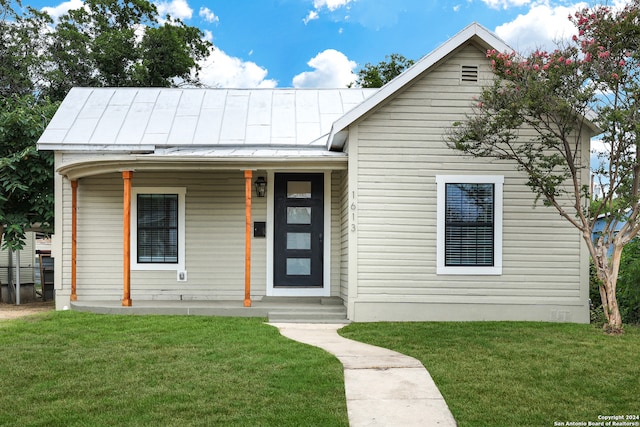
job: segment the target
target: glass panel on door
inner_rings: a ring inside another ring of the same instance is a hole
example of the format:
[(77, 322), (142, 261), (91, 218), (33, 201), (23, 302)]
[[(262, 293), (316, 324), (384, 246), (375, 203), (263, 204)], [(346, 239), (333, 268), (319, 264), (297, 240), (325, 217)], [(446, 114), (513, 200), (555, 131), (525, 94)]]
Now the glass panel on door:
[(287, 207), (287, 224), (311, 224), (311, 207)]
[(287, 184), (287, 198), (297, 198), (308, 199), (312, 197), (311, 188), (312, 188), (311, 181), (289, 181)]
[(287, 232), (287, 249), (298, 249), (307, 250), (311, 249), (311, 233), (303, 233)]
[(307, 276), (311, 274), (311, 260), (308, 258), (287, 258), (287, 266), (286, 270), (288, 275), (303, 275)]

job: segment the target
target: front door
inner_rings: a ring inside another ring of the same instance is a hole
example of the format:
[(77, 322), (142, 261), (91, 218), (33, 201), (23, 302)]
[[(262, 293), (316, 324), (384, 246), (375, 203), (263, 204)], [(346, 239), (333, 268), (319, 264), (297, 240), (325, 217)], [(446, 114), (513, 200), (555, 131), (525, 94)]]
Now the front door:
[(324, 190), (324, 176), (320, 173), (311, 174), (299, 173), (276, 173), (274, 183), (274, 287), (323, 287), (323, 274)]

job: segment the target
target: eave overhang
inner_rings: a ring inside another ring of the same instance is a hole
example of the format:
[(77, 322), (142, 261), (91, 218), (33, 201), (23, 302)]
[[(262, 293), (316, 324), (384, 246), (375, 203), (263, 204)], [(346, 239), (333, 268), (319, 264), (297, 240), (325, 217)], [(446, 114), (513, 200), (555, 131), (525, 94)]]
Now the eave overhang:
[(58, 166), (56, 172), (70, 180), (74, 180), (85, 177), (111, 173), (118, 173), (126, 170), (145, 171), (180, 172), (193, 171), (232, 170), (294, 169), (299, 170), (343, 170), (347, 169), (348, 158), (346, 153), (314, 150), (284, 150), (266, 150), (262, 153), (250, 153), (245, 150), (240, 150), (234, 155), (227, 153), (221, 155), (220, 150), (215, 150), (217, 155), (206, 155), (204, 151), (196, 150), (191, 150), (187, 153), (181, 152), (168, 153), (138, 154), (128, 153), (78, 158), (66, 161)]

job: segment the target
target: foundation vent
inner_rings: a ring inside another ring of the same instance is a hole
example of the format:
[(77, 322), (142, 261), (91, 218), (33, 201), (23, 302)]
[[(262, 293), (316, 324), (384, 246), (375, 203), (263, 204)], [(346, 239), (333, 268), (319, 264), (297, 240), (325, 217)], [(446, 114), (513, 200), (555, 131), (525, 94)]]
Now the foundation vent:
[(462, 65), (461, 72), (461, 81), (464, 82), (478, 82), (478, 66), (476, 66)]

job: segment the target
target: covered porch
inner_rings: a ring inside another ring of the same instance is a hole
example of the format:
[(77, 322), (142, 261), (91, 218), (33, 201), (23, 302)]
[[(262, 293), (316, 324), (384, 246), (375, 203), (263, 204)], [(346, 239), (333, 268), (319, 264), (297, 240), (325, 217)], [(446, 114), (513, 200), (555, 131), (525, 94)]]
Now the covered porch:
[[(68, 239), (71, 264), (63, 263), (58, 290), (57, 307), (105, 313), (140, 314), (185, 314), (269, 317), (291, 312), (290, 317), (313, 321), (324, 317), (332, 321), (346, 320), (344, 297), (340, 276), (344, 260), (339, 237), (343, 221), (341, 198), (346, 176), (344, 155), (333, 155), (318, 157), (311, 155), (307, 161), (250, 162), (247, 158), (222, 164), (215, 158), (187, 156), (173, 162), (163, 161), (161, 172), (152, 158), (147, 161), (137, 160), (135, 171), (123, 159), (116, 164), (92, 163), (97, 169), (88, 168), (85, 161), (69, 163), (60, 168), (66, 174), (59, 180), (70, 189), (71, 226), (59, 242)], [(323, 212), (324, 222), (319, 228), (318, 249), (320, 253), (321, 282), (316, 286), (274, 283), (275, 267), (283, 255), (276, 251), (276, 183), (278, 176), (303, 178), (317, 176), (324, 186), (321, 196), (325, 202), (318, 208)], [(178, 193), (178, 257), (173, 264), (136, 264), (136, 243), (135, 194), (156, 193)], [(258, 180), (266, 181), (266, 191), (259, 197), (255, 185)], [(255, 227), (263, 223), (262, 235)]]

